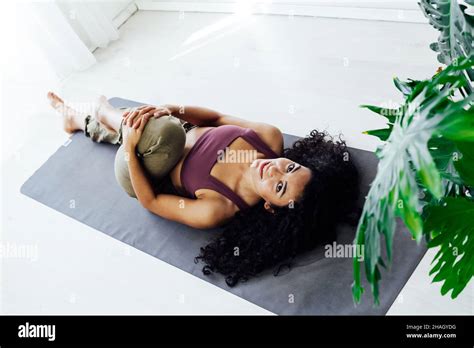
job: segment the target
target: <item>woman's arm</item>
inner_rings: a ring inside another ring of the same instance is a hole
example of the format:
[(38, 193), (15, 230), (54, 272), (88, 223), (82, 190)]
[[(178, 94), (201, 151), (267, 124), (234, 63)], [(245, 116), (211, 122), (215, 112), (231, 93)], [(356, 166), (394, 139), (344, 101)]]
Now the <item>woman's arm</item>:
[(138, 113), (134, 112), (126, 116), (123, 127), (123, 144), (128, 161), (129, 172), (133, 188), (138, 200), (145, 208), (162, 217), (185, 224), (192, 227), (199, 228), (212, 228), (220, 225), (233, 216), (232, 206), (223, 204), (222, 200), (215, 198), (207, 198), (191, 199), (173, 195), (159, 194), (155, 197), (154, 192), (137, 157), (135, 150), (140, 138), (146, 123), (151, 115), (151, 111), (155, 107), (146, 107), (141, 109)]
[[(215, 127), (223, 125), (236, 125), (245, 128), (250, 128), (254, 130), (258, 133), (268, 133), (273, 136), (281, 133), (277, 127), (263, 122), (255, 122), (224, 114), (208, 108), (197, 106), (189, 106), (169, 104), (154, 107), (147, 105), (138, 108), (137, 110), (156, 108), (152, 111), (154, 117), (159, 117), (165, 115), (171, 115), (198, 126), (210, 126)], [(129, 112), (125, 112), (123, 117), (128, 116)]]
[(194, 106), (180, 106), (168, 104), (164, 106), (164, 110), (169, 110), (164, 112), (159, 110), (154, 114), (157, 116), (171, 112), (172, 115), (190, 123), (200, 126), (210, 126), (215, 127), (223, 125), (236, 125), (245, 128), (253, 129), (276, 153), (281, 153), (283, 149), (283, 136), (280, 130), (275, 126), (260, 122), (255, 122), (224, 114), (204, 107)]
[(231, 205), (226, 206), (221, 199), (213, 198), (204, 198), (192, 199), (174, 195), (164, 194), (158, 194), (154, 199), (146, 203), (144, 207), (153, 213), (167, 219), (187, 225), (194, 228), (205, 229), (219, 227), (234, 215)]
[(191, 199), (174, 195), (162, 194), (155, 196), (152, 188), (144, 173), (140, 163), (134, 151), (130, 151), (129, 170), (133, 188), (138, 199), (144, 208), (164, 218), (188, 225), (188, 226), (201, 229), (205, 229), (217, 227), (226, 221), (231, 216), (231, 212), (226, 213), (221, 200), (213, 199)]
[(128, 162), (129, 172), (133, 189), (136, 195), (139, 202), (144, 206), (148, 202), (154, 199), (155, 195), (152, 187), (148, 179), (145, 174), (143, 169), (139, 161), (135, 151), (135, 147), (128, 146), (125, 150), (128, 158)]
[(251, 128), (255, 130), (263, 130), (278, 129), (278, 128), (269, 124), (259, 122), (255, 122), (236, 117), (234, 116), (226, 115), (217, 111), (208, 108), (197, 106), (183, 106), (168, 104), (162, 106), (163, 110), (157, 110), (156, 115), (168, 114), (170, 112), (174, 116), (191, 123), (200, 126), (211, 126), (216, 127), (222, 125), (237, 125), (246, 128)]
[(174, 116), (183, 120), (199, 126), (216, 126), (218, 121), (221, 116), (219, 112), (207, 108), (195, 106), (182, 106), (170, 104), (166, 104), (158, 106), (145, 105), (128, 110), (122, 115), (127, 118), (130, 114), (134, 118), (133, 114), (138, 115), (143, 110), (153, 108), (153, 112), (155, 117), (170, 115)]
[(136, 152), (136, 148), (143, 132), (144, 127), (155, 110), (155, 108), (150, 106), (142, 108), (137, 112), (133, 112), (128, 114), (123, 121), (122, 129), (124, 150), (131, 180), (132, 186), (139, 202), (143, 205), (154, 198), (154, 192), (137, 157)]
[[(158, 117), (170, 114), (183, 120), (199, 126), (208, 126), (215, 127), (223, 125), (236, 125), (245, 128), (253, 129), (272, 150), (277, 153), (282, 153), (283, 149), (283, 136), (280, 130), (275, 126), (260, 122), (255, 122), (224, 114), (214, 110), (203, 107), (195, 106), (182, 106), (169, 104), (158, 106), (152, 106), (146, 105), (139, 108), (132, 112), (132, 120), (134, 114), (138, 114), (144, 110), (152, 113), (154, 117)], [(126, 112), (123, 117), (129, 117), (131, 112)], [(150, 111), (151, 107), (155, 110)]]
[(208, 108), (196, 106), (182, 106), (169, 104), (163, 105), (163, 107), (171, 112), (172, 115), (183, 120), (198, 126), (215, 126), (221, 116), (219, 112)]

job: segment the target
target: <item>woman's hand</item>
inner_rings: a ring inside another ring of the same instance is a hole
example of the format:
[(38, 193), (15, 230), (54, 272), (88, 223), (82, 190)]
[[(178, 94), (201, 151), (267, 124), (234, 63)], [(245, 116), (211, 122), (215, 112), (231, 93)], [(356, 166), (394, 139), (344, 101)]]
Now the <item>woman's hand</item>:
[(135, 149), (139, 141), (142, 134), (144, 128), (149, 119), (153, 114), (156, 109), (154, 106), (145, 106), (137, 109), (133, 109), (123, 114), (123, 119), (122, 134), (124, 146), (127, 150)]
[(142, 111), (146, 109), (148, 113), (152, 113), (152, 117), (154, 118), (158, 118), (162, 116), (168, 115), (172, 116), (176, 106), (167, 104), (160, 106), (144, 105), (137, 108), (134, 108), (130, 110), (125, 112), (122, 117), (126, 117), (130, 114), (137, 111)]
[(157, 106), (153, 115), (154, 118), (158, 118), (162, 116), (170, 115), (173, 116), (174, 106), (170, 105), (164, 105), (162, 106)]

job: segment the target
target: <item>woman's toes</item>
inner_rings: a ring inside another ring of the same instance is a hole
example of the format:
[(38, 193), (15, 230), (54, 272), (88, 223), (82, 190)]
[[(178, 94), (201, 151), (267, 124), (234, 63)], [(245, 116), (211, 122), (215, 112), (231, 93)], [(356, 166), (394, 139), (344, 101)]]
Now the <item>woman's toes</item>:
[(54, 93), (50, 91), (49, 93), (48, 91), (47, 97), (49, 100), (52, 107), (55, 108), (62, 107), (60, 106), (64, 105), (64, 101), (58, 96)]

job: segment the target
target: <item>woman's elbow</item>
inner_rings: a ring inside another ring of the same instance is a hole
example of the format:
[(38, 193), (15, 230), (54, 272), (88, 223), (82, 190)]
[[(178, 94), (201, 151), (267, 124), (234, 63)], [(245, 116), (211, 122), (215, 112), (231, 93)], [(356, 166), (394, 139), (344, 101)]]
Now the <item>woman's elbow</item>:
[(144, 199), (140, 200), (139, 198), (139, 201), (143, 208), (154, 214), (163, 218), (168, 218), (165, 216), (165, 212), (161, 211), (160, 210), (156, 201), (156, 199)]
[(151, 200), (148, 199), (138, 198), (137, 199), (142, 206), (143, 207), (148, 210), (152, 210), (152, 204)]

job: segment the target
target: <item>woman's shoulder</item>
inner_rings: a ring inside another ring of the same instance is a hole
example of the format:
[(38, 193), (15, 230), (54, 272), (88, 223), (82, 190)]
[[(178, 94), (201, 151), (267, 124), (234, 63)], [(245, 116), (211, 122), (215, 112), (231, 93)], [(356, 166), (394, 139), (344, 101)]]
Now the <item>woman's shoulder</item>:
[(269, 124), (261, 123), (253, 123), (251, 127), (249, 126), (245, 127), (240, 125), (230, 124), (221, 125), (216, 127), (213, 133), (219, 132), (218, 128), (224, 132), (224, 129), (228, 129), (230, 132), (242, 130), (249, 130), (255, 132), (258, 137), (274, 152), (280, 156), (283, 152), (283, 148), (284, 140), (283, 135), (279, 128), (275, 126)]
[(279, 155), (282, 155), (283, 151), (284, 141), (283, 135), (279, 128), (275, 126), (271, 125), (263, 124), (263, 125), (256, 128), (258, 129), (253, 129), (265, 144), (274, 152)]

